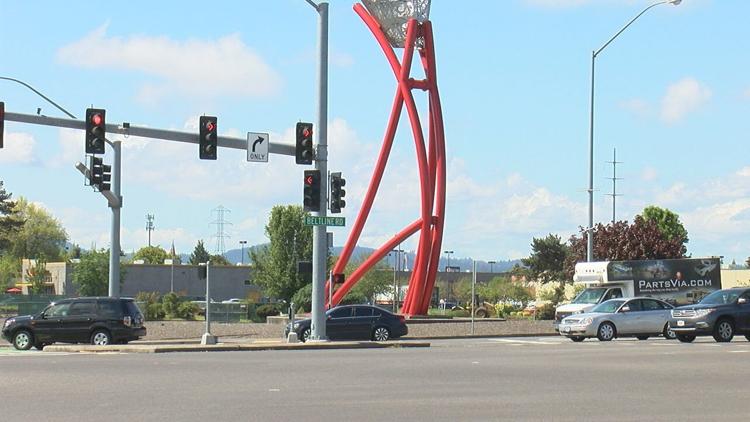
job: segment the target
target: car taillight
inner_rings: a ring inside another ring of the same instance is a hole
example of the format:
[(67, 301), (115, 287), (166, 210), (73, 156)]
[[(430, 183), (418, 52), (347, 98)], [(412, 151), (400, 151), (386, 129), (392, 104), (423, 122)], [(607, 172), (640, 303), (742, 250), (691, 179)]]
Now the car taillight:
[(128, 327), (130, 327), (132, 324), (132, 320), (130, 316), (127, 316), (123, 317), (123, 324)]
[(405, 323), (405, 317), (402, 315), (397, 315), (398, 320), (402, 323)]

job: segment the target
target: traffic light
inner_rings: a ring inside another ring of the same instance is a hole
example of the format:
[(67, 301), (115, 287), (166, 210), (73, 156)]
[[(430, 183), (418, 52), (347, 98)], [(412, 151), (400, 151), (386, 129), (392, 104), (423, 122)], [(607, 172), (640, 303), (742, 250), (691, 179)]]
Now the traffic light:
[(330, 174), (330, 210), (332, 214), (336, 213), (340, 213), (346, 204), (344, 199), (346, 191), (343, 188), (346, 182), (344, 178), (342, 178), (340, 172), (336, 172)]
[(312, 123), (305, 123), (299, 122), (296, 126), (296, 141), (295, 158), (297, 164), (312, 164), (314, 154), (312, 138), (313, 127)]
[(4, 124), (5, 106), (4, 102), (0, 102), (0, 149), (3, 148), (4, 128)]
[(316, 212), (320, 211), (320, 191), (321, 187), (320, 172), (319, 170), (306, 170), (304, 173), (304, 211), (312, 211)]
[(105, 109), (94, 109), (90, 108), (86, 110), (86, 125), (85, 152), (88, 154), (101, 154), (105, 153), (105, 138), (106, 132), (105, 113)]
[(91, 185), (100, 192), (105, 191), (111, 191), (111, 166), (103, 164), (103, 159), (92, 155), (89, 162), (90, 180)]
[(217, 160), (217, 117), (207, 116), (200, 116), (199, 129), (199, 158), (202, 159)]

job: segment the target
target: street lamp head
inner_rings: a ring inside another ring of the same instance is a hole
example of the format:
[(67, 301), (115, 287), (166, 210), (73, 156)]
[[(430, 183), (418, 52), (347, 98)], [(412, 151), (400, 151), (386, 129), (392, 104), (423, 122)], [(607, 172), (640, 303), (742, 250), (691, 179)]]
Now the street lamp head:
[(683, 1), (681, 0), (671, 0), (671, 4), (676, 6), (677, 5), (678, 5)]

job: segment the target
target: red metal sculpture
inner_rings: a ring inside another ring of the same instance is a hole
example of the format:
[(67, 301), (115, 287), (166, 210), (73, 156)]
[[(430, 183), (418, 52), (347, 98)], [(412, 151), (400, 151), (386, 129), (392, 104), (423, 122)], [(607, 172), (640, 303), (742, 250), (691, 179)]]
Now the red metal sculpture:
[[(443, 233), (445, 212), (446, 178), (445, 145), (442, 113), (437, 85), (435, 56), (431, 21), (427, 19), (420, 21), (413, 18), (406, 20), (401, 62), (395, 54), (393, 36), (362, 4), (355, 4), (354, 9), (374, 35), (385, 55), (397, 80), (397, 87), (390, 117), (376, 166), (361, 208), (341, 254), (334, 267), (333, 273), (343, 273), (369, 215), (389, 157), (402, 109), (406, 107), (414, 138), (421, 192), (421, 212), (417, 219), (379, 248), (348, 277), (345, 282), (334, 294), (331, 300), (332, 306), (338, 304), (363, 275), (395, 247), (413, 234), (419, 232), (418, 247), (408, 290), (401, 311), (407, 315), (418, 315), (427, 313), (437, 273)], [(414, 99), (413, 90), (426, 91), (429, 102), (429, 116), (427, 144)], [(409, 77), (416, 48), (426, 77), (420, 80)], [(377, 0), (366, 0), (370, 9)], [(429, 1), (422, 0), (423, 5), (429, 10)]]

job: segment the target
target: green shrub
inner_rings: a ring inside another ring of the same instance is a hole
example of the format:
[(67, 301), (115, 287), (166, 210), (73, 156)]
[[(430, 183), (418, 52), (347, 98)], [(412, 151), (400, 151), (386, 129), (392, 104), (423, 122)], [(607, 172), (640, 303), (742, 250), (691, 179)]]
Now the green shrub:
[(178, 308), (180, 305), (180, 299), (175, 293), (171, 292), (164, 295), (161, 300), (162, 304), (162, 309), (165, 315), (170, 318), (180, 317), (178, 314)]
[(256, 315), (264, 321), (268, 316), (275, 316), (280, 315), (280, 311), (276, 305), (270, 304), (259, 306), (256, 310)]
[(555, 307), (550, 303), (537, 307), (536, 312), (536, 319), (541, 320), (553, 320), (555, 315)]
[(149, 321), (164, 320), (165, 314), (160, 303), (156, 302), (157, 303), (147, 303), (145, 310), (145, 319)]
[(466, 309), (454, 309), (449, 311), (448, 315), (452, 317), (469, 317), (470, 315), (470, 310)]
[(194, 320), (196, 316), (201, 311), (197, 304), (191, 302), (185, 301), (186, 302), (181, 302), (177, 308), (176, 315), (178, 318), (182, 318), (188, 320)]
[(500, 303), (495, 306), (495, 309), (497, 313), (498, 317), (505, 317), (509, 316), (513, 313), (511, 312), (517, 311), (517, 309), (514, 305), (507, 303)]

